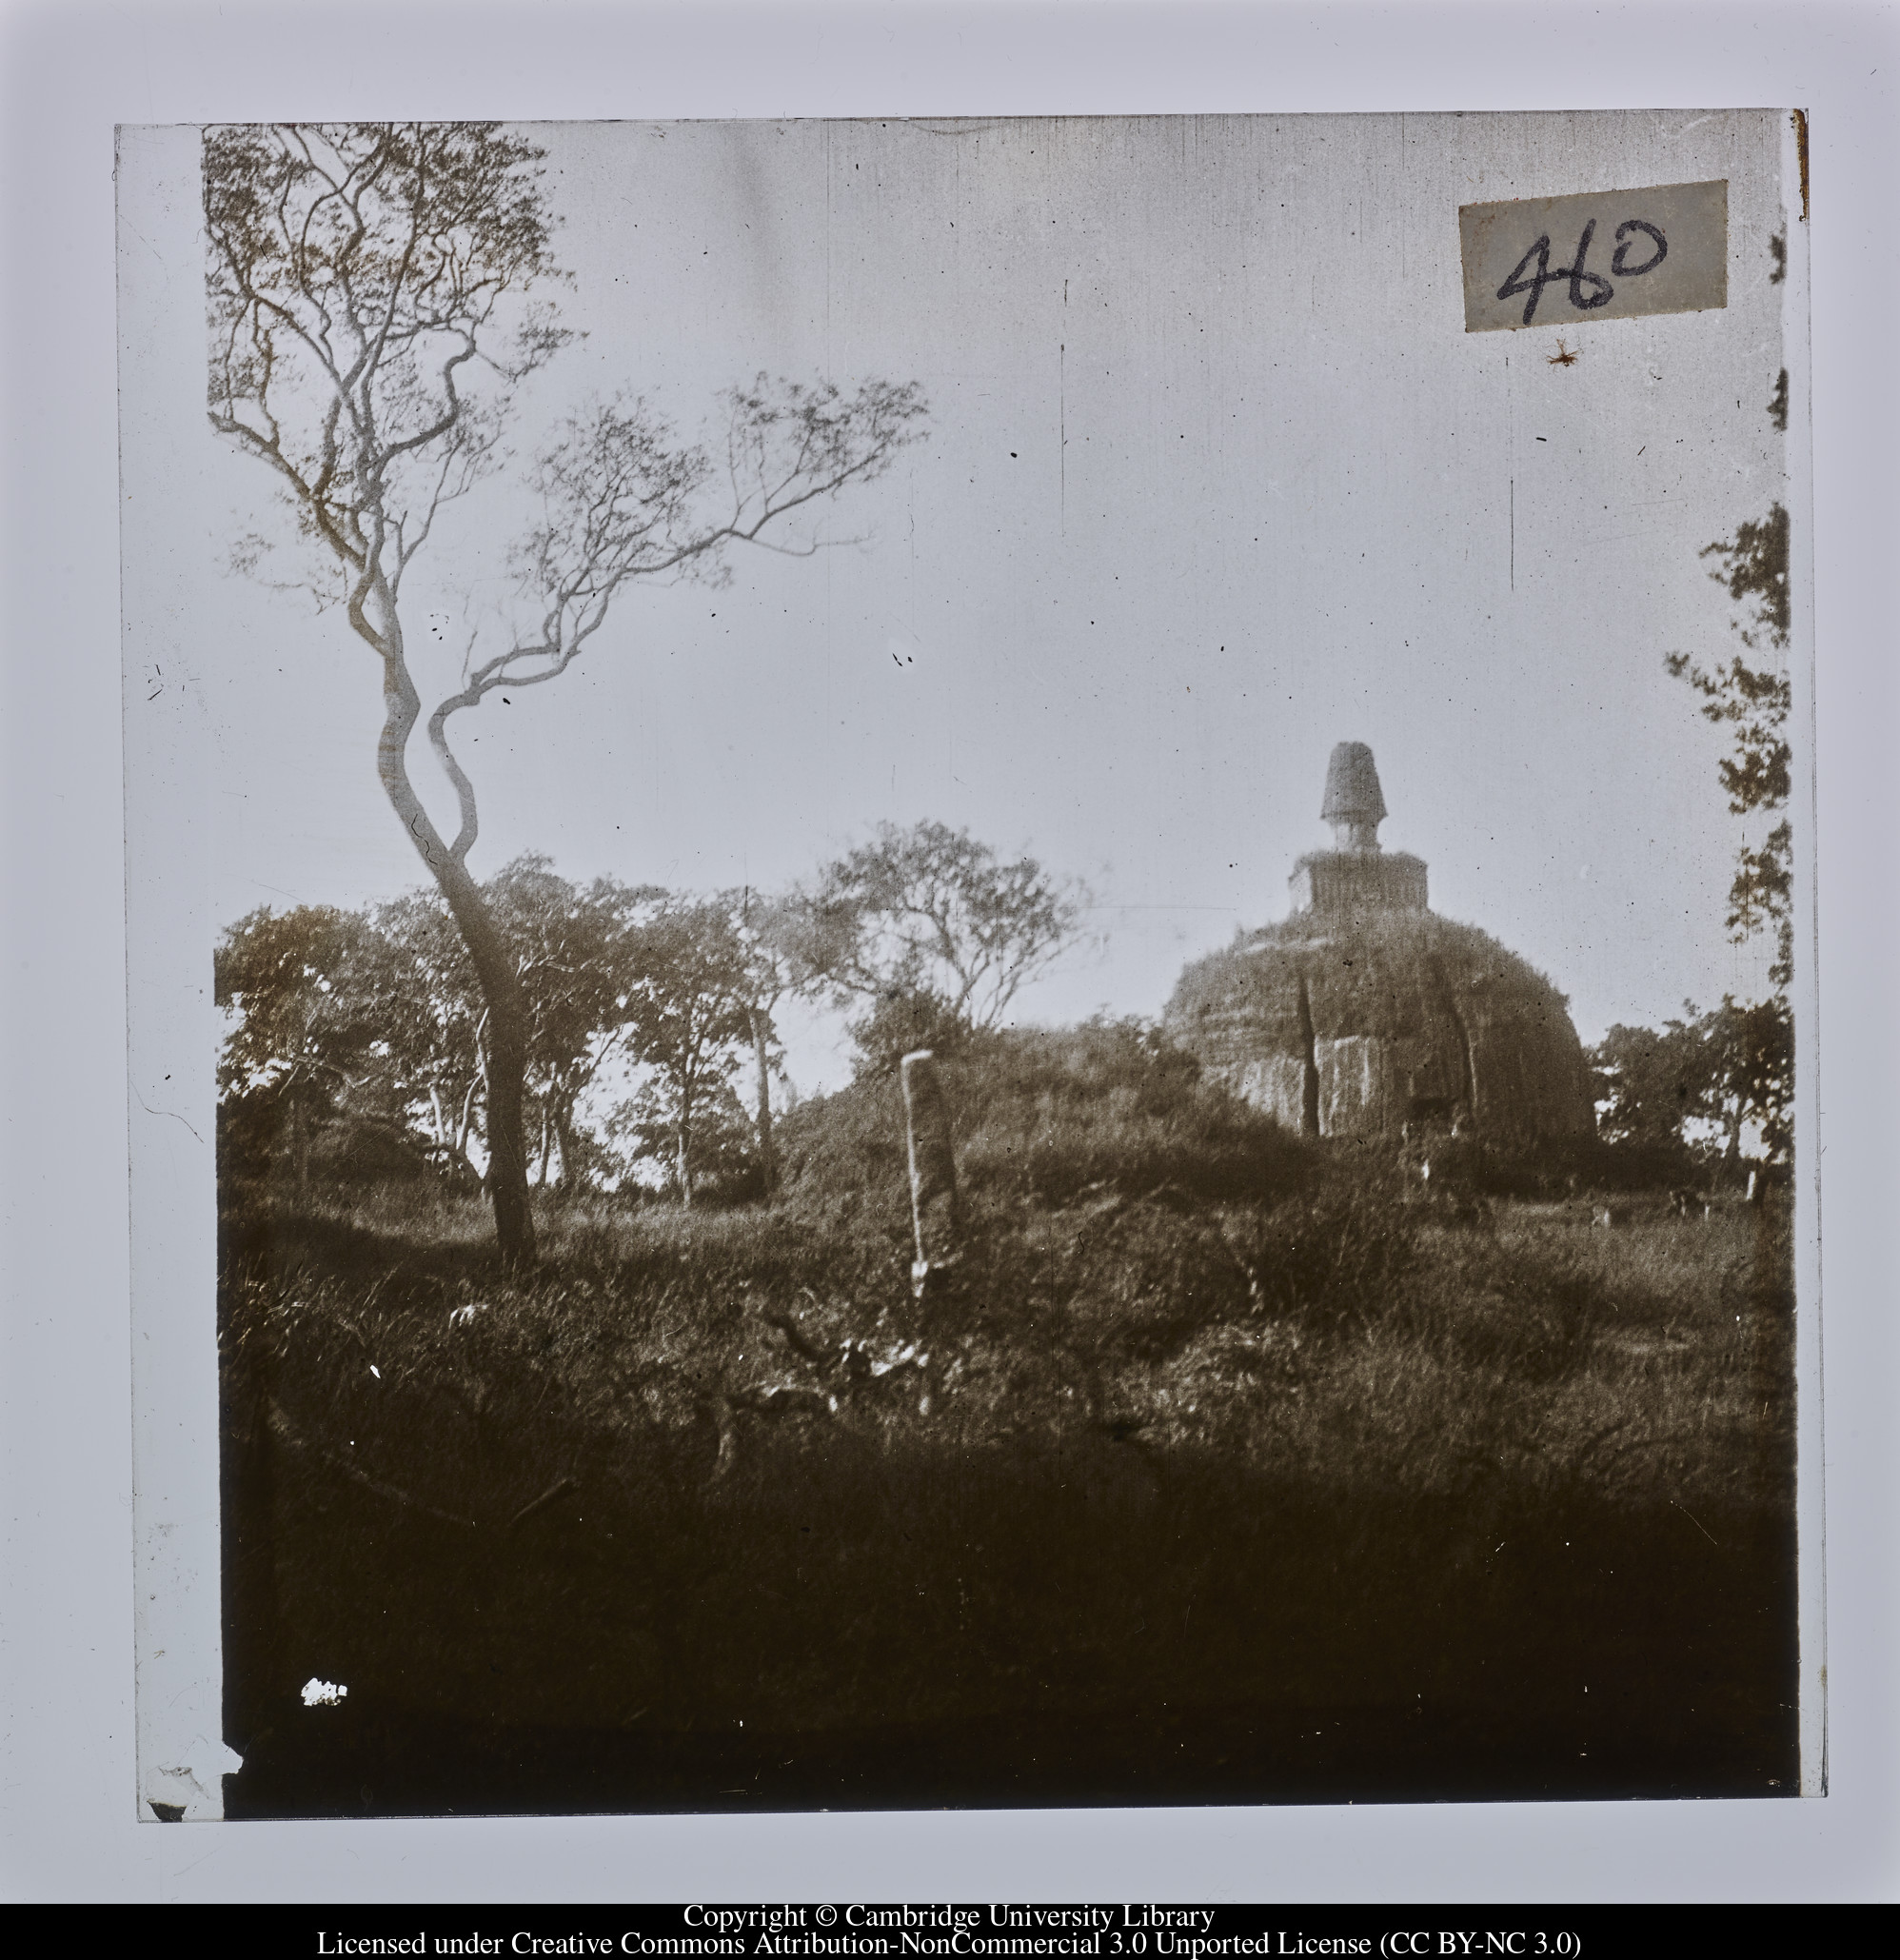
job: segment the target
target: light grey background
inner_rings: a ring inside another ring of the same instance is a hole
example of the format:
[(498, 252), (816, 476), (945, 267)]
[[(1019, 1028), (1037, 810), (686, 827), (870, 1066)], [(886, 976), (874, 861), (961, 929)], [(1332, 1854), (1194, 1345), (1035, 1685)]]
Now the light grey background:
[[(17, 444), (11, 545), (44, 609), (14, 612), (9, 742), (38, 763), (26, 782), (38, 835), (9, 855), (23, 990), (14, 1034), (16, 1294), (10, 1312), (10, 1389), (12, 1515), (28, 1517), (10, 1560), (9, 1691), (19, 1717), (10, 1782), (21, 1891), (144, 1896), (319, 1891), (339, 1896), (920, 1891), (1370, 1896), (1878, 1891), (1890, 1710), (1879, 1614), (1891, 1574), (1865, 1505), (1881, 1477), (1853, 1397), (1880, 1379), (1885, 1249), (1866, 1229), (1892, 1165), (1876, 1130), (1847, 1127), (1891, 1063), (1890, 1037), (1871, 1007), (1882, 980), (1879, 907), (1839, 904), (1829, 915), (1823, 1027), (1846, 1026), (1855, 1046), (1829, 1112), (1831, 1220), (1841, 1218), (1830, 1277), (1835, 1511), (1835, 1686), (1857, 1718), (1836, 1724), (1835, 1797), (1823, 1806), (1514, 1810), (1001, 1818), (340, 1827), (133, 1834), (125, 1690), (129, 1677), (123, 1242), (114, 1228), (122, 1080), (113, 1082), (116, 945), (109, 217), (103, 129), (112, 121), (292, 112), (269, 79), (285, 43), (254, 44), (241, 9), (223, 27), (142, 10), (147, 38), (122, 70), (104, 67), (106, 36), (16, 23), (10, 52), (9, 266), (33, 267), (30, 311), (13, 285), (8, 328), (60, 346), (66, 389), (15, 396)], [(947, 19), (880, 15), (872, 31), (766, 20), (740, 38), (758, 50), (736, 70), (683, 59), (734, 45), (735, 30), (710, 20), (642, 36), (640, 64), (616, 72), (600, 21), (578, 71), (544, 11), (532, 41), (486, 39), (495, 70), (425, 79), (438, 35), (385, 27), (379, 76), (324, 82), (337, 107), (380, 113), (767, 112), (784, 109), (1375, 107), (1472, 101), (1486, 20), (1406, 8), (1369, 28), (1233, 11), (1197, 23), (1096, 15), (1079, 41), (1076, 10)], [(1816, 276), (1822, 423), (1833, 388), (1850, 494), (1824, 448), (1821, 496), (1823, 837), (1879, 832), (1876, 726), (1886, 678), (1845, 643), (1858, 616), (1873, 644), (1870, 589), (1883, 484), (1851, 457), (1890, 426), (1890, 386), (1853, 357), (1868, 289), (1851, 290), (1859, 231), (1822, 109), (1885, 115), (1877, 76), (1814, 66), (1812, 25), (1770, 66), (1732, 67), (1730, 47), (1651, 9), (1644, 13), (1653, 101), (1801, 98), (1817, 111), (1817, 179), (1837, 184), (1838, 259)], [(1564, 100), (1631, 92), (1601, 14), (1536, 27), (1491, 80), (1512, 103), (1550, 99), (1538, 60), (1565, 78)], [(22, 233), (26, 193), (62, 183), (59, 159), (73, 168), (60, 225)], [(86, 45), (96, 62), (78, 99), (57, 93), (55, 56)], [(366, 44), (342, 33), (298, 44), (304, 94), (316, 89), (326, 48)], [(538, 59), (572, 77), (558, 98), (522, 72)]]

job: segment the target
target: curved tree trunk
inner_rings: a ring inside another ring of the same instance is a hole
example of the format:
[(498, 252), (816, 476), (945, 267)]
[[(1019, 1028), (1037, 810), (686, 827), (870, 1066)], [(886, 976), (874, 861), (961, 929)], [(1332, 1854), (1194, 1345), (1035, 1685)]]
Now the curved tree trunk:
[(468, 951), (487, 1011), (486, 1075), (487, 1183), (495, 1213), (498, 1250), (510, 1266), (531, 1261), (536, 1251), (523, 1117), (527, 1029), (525, 1000), (513, 955), (467, 867), (442, 837), (415, 793), (406, 767), (406, 745), (420, 714), (420, 700), (406, 667), (393, 595), (380, 579), (370, 590), (382, 616), (369, 637), (384, 659), (386, 718), (378, 747), (379, 775), (390, 802), (443, 895)]
[(486, 1053), (486, 1139), (489, 1158), (487, 1179), (495, 1213), (499, 1251), (510, 1264), (532, 1259), (536, 1248), (529, 1200), (528, 1160), (524, 1131), (524, 1082), (526, 1059), (526, 1006), (513, 955), (472, 878), (461, 863), (448, 856), (436, 838), (441, 857), (434, 862), (423, 852), (467, 947), (488, 1012)]

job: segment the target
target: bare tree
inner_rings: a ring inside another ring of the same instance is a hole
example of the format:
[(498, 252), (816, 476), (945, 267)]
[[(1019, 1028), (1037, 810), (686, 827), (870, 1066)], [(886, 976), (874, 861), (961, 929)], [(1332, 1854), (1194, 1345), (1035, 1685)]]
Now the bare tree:
[(346, 619), (380, 662), (385, 710), (377, 761), (386, 798), (438, 885), (466, 945), (485, 1001), (489, 1185), (503, 1256), (514, 1261), (534, 1252), (522, 1109), (527, 1030), (521, 979), (504, 933), (466, 865), (478, 833), (476, 790), (448, 744), (447, 721), (500, 687), (526, 688), (564, 673), (604, 623), (613, 599), (631, 580), (669, 576), (722, 580), (728, 544), (755, 541), (788, 512), (879, 475), (920, 428), (924, 408), (916, 387), (872, 381), (848, 396), (832, 385), (757, 384), (728, 391), (722, 458), (680, 439), (643, 401), (623, 399), (576, 414), (540, 455), (534, 478), (543, 515), (513, 556), (530, 626), (481, 659), (471, 644), (462, 687), (427, 716), (427, 738), (458, 801), (458, 832), (445, 840), (414, 789), (406, 752), (424, 707), (405, 650), (402, 583), (445, 507), (503, 460), (500, 439), (514, 390), (569, 338), (531, 290), (560, 283), (538, 148), (492, 125), (231, 127), (208, 131), (203, 154), (210, 324), (209, 411), (213, 428), (270, 469), (301, 529), (342, 572)]
[(1049, 874), (1032, 857), (1006, 863), (969, 834), (928, 820), (907, 830), (884, 823), (875, 840), (826, 867), (816, 891), (805, 897), (802, 957), (839, 995), (878, 1002), (924, 996), (940, 1003), (951, 1023), (983, 1029), (998, 1027), (1020, 987), (1047, 968), (1077, 938), (1090, 893), (1080, 882)]

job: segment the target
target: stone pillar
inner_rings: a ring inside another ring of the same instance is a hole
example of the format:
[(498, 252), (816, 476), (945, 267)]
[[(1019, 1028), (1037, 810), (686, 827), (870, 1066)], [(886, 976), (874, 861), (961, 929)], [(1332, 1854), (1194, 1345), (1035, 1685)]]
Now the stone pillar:
[(916, 1251), (912, 1271), (913, 1294), (920, 1298), (940, 1287), (959, 1255), (959, 1224), (955, 1164), (948, 1111), (932, 1051), (922, 1050), (902, 1057), (901, 1069), (907, 1121), (909, 1163)]

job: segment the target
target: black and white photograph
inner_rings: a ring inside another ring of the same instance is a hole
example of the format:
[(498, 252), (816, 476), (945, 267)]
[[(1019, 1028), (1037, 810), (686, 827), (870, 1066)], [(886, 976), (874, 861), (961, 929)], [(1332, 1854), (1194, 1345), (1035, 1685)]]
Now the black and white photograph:
[(152, 1821), (1790, 1798), (1822, 1793), (1811, 523), (1806, 118), (1775, 107), (1587, 112), (123, 125), (116, 178), (141, 1807)]

